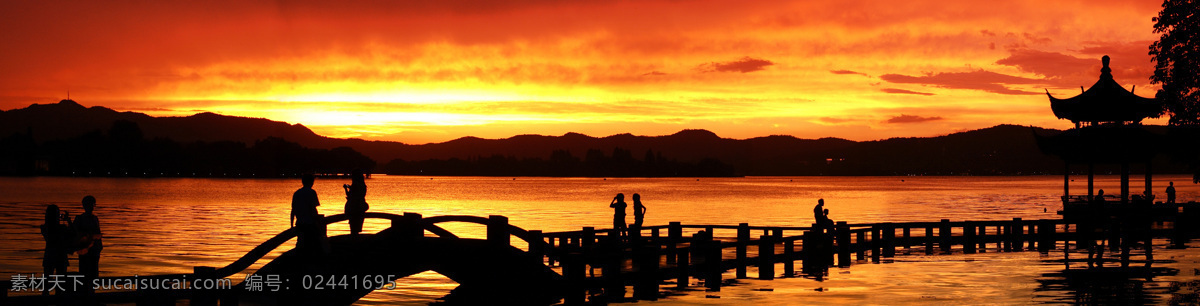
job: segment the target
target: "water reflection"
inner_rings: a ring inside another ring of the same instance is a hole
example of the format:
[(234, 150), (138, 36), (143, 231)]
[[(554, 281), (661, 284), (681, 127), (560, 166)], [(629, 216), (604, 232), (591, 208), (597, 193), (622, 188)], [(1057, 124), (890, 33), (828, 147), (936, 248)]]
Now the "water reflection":
[[(693, 224), (735, 224), (746, 221), (756, 226), (806, 226), (813, 221), (809, 209), (816, 198), (823, 198), (839, 220), (852, 223), (954, 220), (994, 220), (1058, 218), (1061, 177), (904, 177), (837, 177), (684, 179), (496, 178), (442, 178), (376, 176), (369, 180), (371, 211), (398, 213), (415, 212), (427, 216), (450, 215), (508, 215), (513, 226), (550, 231), (577, 230), (582, 226), (611, 227), (613, 212), (605, 207), (616, 192), (638, 192), (655, 210), (644, 221), (649, 226), (675, 221)], [(297, 183), (293, 180), (89, 178), (0, 178), (0, 234), (7, 238), (0, 245), (0, 277), (39, 271), (42, 242), (36, 228), (46, 204), (77, 208), (80, 196), (91, 193), (101, 200), (106, 249), (100, 269), (101, 276), (189, 273), (194, 266), (225, 266), (261, 242), (288, 228), (289, 202)], [(1062, 265), (1044, 266), (1035, 258), (1010, 259), (1007, 254), (990, 253), (970, 256), (897, 257), (898, 264), (865, 265), (822, 271), (820, 285), (799, 285), (798, 290), (786, 289), (786, 283), (814, 280), (799, 278), (774, 281), (776, 291), (747, 293), (769, 303), (787, 303), (800, 296), (833, 303), (900, 303), (930, 301), (925, 295), (962, 302), (1027, 303), (1036, 278), (1068, 279), (1054, 274)], [(367, 304), (426, 303), (446, 294), (457, 285), (431, 271), (404, 279), (400, 290), (374, 292), (359, 302)], [(1179, 267), (1179, 275), (1159, 275), (1143, 285), (1156, 302), (1167, 302), (1159, 288), (1180, 284), (1178, 294), (1186, 296), (1192, 268)], [(314, 187), (323, 199), (340, 199), (344, 180), (317, 180)], [(1053, 298), (1046, 301), (1074, 301), (1073, 288), (1064, 284), (1039, 293)], [(448, 230), (466, 237), (485, 237), (484, 226), (447, 224)], [(1172, 251), (1175, 265), (1194, 265), (1196, 255)], [(251, 272), (293, 246), (290, 241), (246, 271)], [(373, 233), (390, 226), (386, 221), (367, 220), (363, 232)], [(1180, 199), (1196, 199), (1198, 194), (1194, 188), (1179, 188)], [(1118, 185), (1116, 176), (1098, 176), (1097, 186)], [(725, 305), (746, 302), (732, 297), (738, 290), (723, 291)], [(331, 236), (350, 232), (343, 222), (328, 229)], [(340, 214), (340, 205), (322, 205), (321, 214)], [(1005, 269), (964, 260), (997, 260)], [(899, 285), (874, 279), (896, 279), (919, 284)], [(861, 298), (829, 299), (849, 291)], [(1156, 176), (1160, 180), (1186, 181), (1188, 177)], [(1014, 269), (1030, 275), (1012, 276)], [(880, 298), (881, 292), (897, 298)], [(753, 208), (732, 210), (728, 207)]]

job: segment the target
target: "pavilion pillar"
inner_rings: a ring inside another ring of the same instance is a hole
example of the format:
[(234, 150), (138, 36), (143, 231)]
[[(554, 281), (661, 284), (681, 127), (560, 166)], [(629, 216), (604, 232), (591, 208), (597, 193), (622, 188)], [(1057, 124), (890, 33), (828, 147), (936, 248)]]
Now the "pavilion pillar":
[(1095, 166), (1093, 162), (1088, 162), (1088, 195), (1087, 200), (1090, 201), (1094, 200), (1095, 191), (1094, 184), (1094, 178)]
[(1130, 171), (1128, 162), (1123, 162), (1121, 165), (1121, 204), (1129, 204), (1129, 181)]
[[(1152, 164), (1152, 159), (1147, 159), (1145, 166), (1145, 192), (1149, 194), (1146, 196), (1153, 195)], [(1154, 203), (1150, 198), (1145, 199), (1151, 202), (1149, 203)]]
[(1069, 189), (1070, 165), (1069, 161), (1064, 159), (1065, 168), (1064, 171), (1064, 186), (1063, 203), (1067, 203), (1069, 199), (1070, 194)]

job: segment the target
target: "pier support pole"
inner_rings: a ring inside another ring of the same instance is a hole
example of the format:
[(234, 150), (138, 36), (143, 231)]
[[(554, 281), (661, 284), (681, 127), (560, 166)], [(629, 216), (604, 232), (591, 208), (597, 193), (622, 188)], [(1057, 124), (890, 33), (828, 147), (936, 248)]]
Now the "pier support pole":
[(759, 274), (758, 279), (763, 280), (770, 280), (774, 279), (774, 257), (775, 237), (767, 235), (761, 236), (758, 244), (759, 260), (758, 267), (759, 265)]
[(969, 254), (973, 254), (977, 253), (976, 245), (977, 247), (976, 227), (975, 223), (970, 221), (966, 221), (963, 229), (964, 237), (965, 241), (963, 245), (964, 249), (964, 253)]
[(934, 251), (934, 243), (936, 239), (934, 235), (934, 226), (927, 226), (925, 229), (925, 236), (923, 237), (925, 241), (925, 255), (932, 255)]
[(682, 228), (680, 222), (670, 222), (668, 226), (668, 236), (669, 240), (667, 252), (667, 263), (676, 263), (680, 254), (678, 247), (678, 245), (682, 240)]
[(563, 269), (563, 273), (568, 282), (568, 294), (566, 295), (564, 303), (567, 305), (583, 305), (587, 296), (585, 283), (586, 277), (585, 273), (586, 269), (583, 254), (576, 252), (571, 252), (564, 255), (562, 261)]
[[(680, 251), (676, 254), (677, 258), (676, 262), (677, 272), (677, 289), (686, 289), (690, 283), (689, 274), (689, 256), (691, 252), (689, 252), (685, 249)], [(693, 244), (692, 248), (696, 247)]]
[(977, 251), (984, 253), (988, 252), (988, 226), (978, 226), (979, 230), (979, 234), (977, 239), (979, 240), (979, 247)]
[(849, 267), (851, 258), (850, 251), (850, 231), (847, 222), (843, 221), (838, 221), (836, 224), (836, 236), (838, 248), (838, 267)]
[(880, 263), (882, 245), (881, 236), (882, 230), (878, 224), (876, 224), (871, 226), (871, 243), (870, 243), (872, 251), (871, 260), (875, 263)]
[(865, 255), (866, 250), (868, 247), (865, 236), (865, 232), (860, 230), (856, 234), (855, 246), (856, 248), (856, 260), (862, 261), (866, 260)]
[(661, 248), (656, 244), (649, 244), (640, 248), (638, 270), (638, 281), (637, 285), (634, 289), (634, 296), (639, 300), (657, 300), (659, 291), (659, 259), (661, 255)]
[(747, 247), (750, 242), (750, 229), (748, 223), (740, 223), (737, 230), (737, 245), (735, 248), (735, 254), (736, 268), (735, 277), (738, 279), (742, 279), (747, 278)]
[(1025, 237), (1024, 233), (1025, 231), (1025, 227), (1023, 222), (1021, 218), (1013, 218), (1012, 225), (1011, 225), (1013, 229), (1012, 242), (1014, 246), (1013, 250), (1019, 252), (1025, 249)]
[(883, 257), (887, 258), (891, 258), (895, 256), (895, 225), (890, 223), (886, 223), (882, 225), (882, 229), (883, 233), (882, 238)]
[(950, 219), (941, 219), (939, 233), (941, 237), (940, 242), (941, 240), (940, 246), (943, 253), (949, 254), (951, 250), (952, 236), (950, 224)]
[(911, 227), (907, 226), (906, 225), (903, 229), (903, 246), (905, 250), (910, 250), (912, 245), (911, 238)]

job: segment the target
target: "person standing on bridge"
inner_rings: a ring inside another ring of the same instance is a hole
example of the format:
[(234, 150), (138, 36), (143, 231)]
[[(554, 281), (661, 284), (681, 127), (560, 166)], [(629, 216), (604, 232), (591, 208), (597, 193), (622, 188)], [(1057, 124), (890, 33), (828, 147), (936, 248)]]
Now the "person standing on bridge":
[(362, 231), (362, 227), (364, 220), (364, 214), (369, 209), (369, 205), (365, 200), (365, 195), (367, 190), (364, 173), (359, 169), (355, 169), (352, 173), (352, 183), (349, 185), (343, 185), (346, 193), (347, 200), (344, 210), (349, 217), (351, 235), (356, 236)]
[(98, 217), (93, 213), (96, 205), (96, 201), (95, 197), (88, 195), (83, 198), (82, 203), (84, 213), (76, 216), (72, 224), (76, 232), (86, 244), (84, 248), (78, 251), (79, 257), (79, 271), (84, 277), (84, 283), (88, 285), (82, 286), (85, 292), (90, 294), (93, 288), (90, 284), (98, 277), (98, 265), (100, 258), (100, 254), (103, 249), (102, 234)]
[[(68, 214), (60, 211), (59, 206), (51, 204), (46, 207), (45, 214), (45, 223), (40, 227), (41, 233), (45, 241), (45, 246), (42, 264), (44, 273), (43, 276), (48, 278), (57, 275), (56, 277), (63, 277), (67, 275), (67, 268), (69, 264), (68, 254), (68, 250), (72, 242), (73, 235), (70, 231), (70, 219)], [(42, 291), (42, 295), (49, 295), (52, 286), (43, 286)], [(66, 221), (67, 225), (60, 224), (60, 221)]]
[(622, 237), (626, 235), (627, 229), (625, 218), (627, 205), (624, 199), (624, 194), (619, 192), (610, 204), (610, 208), (614, 208), (614, 213), (613, 226), (619, 237)]
[(301, 249), (314, 247), (314, 244), (318, 242), (316, 235), (319, 221), (318, 212), (317, 208), (320, 204), (317, 193), (312, 189), (315, 179), (314, 174), (307, 173), (302, 176), (302, 187), (294, 192), (291, 205), (291, 210), (290, 225), (293, 227), (298, 227), (299, 234), (297, 236), (297, 248)]
[(635, 217), (635, 222), (632, 230), (640, 230), (643, 224), (645, 215), (647, 210), (646, 206), (642, 204), (639, 194), (636, 193), (632, 195), (634, 213)]

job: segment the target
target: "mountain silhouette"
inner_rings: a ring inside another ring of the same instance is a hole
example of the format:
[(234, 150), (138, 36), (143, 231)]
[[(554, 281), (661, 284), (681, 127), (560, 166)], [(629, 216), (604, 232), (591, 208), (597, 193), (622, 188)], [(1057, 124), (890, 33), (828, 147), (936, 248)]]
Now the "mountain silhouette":
[[(706, 130), (684, 130), (674, 134), (661, 136), (641, 136), (622, 134), (600, 137), (569, 133), (560, 136), (520, 135), (504, 139), (465, 137), (441, 143), (411, 145), (398, 142), (331, 138), (318, 135), (303, 125), (268, 120), (204, 113), (183, 117), (156, 117), (134, 112), (120, 112), (100, 106), (85, 107), (71, 100), (65, 100), (55, 104), (36, 104), (26, 108), (0, 112), (0, 138), (10, 135), (32, 133), (32, 138), (39, 143), (59, 139), (66, 139), (109, 129), (117, 120), (131, 121), (140, 126), (146, 139), (165, 138), (184, 143), (196, 141), (214, 142), (229, 141), (250, 144), (269, 138), (281, 139), (314, 149), (352, 148), (382, 165), (395, 160), (410, 162), (430, 160), (477, 160), (481, 158), (502, 157), (514, 160), (548, 160), (555, 151), (563, 151), (583, 161), (597, 150), (606, 155), (617, 149), (640, 161), (650, 156), (675, 162), (696, 164), (708, 160), (731, 166), (735, 175), (949, 175), (972, 174), (980, 175), (1013, 174), (1062, 173), (1062, 162), (1056, 157), (1044, 154), (1037, 148), (1033, 133), (1056, 134), (1058, 130), (1005, 125), (935, 137), (915, 138), (896, 138), (872, 141), (854, 141), (836, 138), (805, 139), (777, 135), (738, 140), (725, 138)], [(1158, 170), (1174, 170), (1166, 159), (1159, 164)]]

